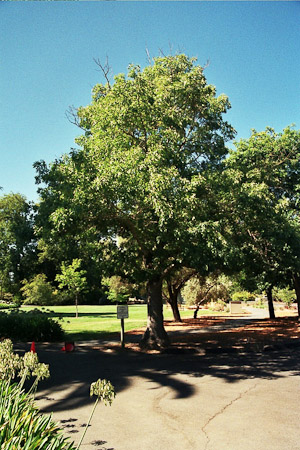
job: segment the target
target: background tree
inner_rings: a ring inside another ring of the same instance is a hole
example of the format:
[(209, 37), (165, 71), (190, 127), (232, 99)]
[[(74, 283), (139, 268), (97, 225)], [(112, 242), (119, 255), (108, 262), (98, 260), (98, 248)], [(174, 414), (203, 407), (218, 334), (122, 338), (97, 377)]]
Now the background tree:
[(45, 274), (38, 274), (29, 281), (23, 279), (23, 286), (21, 289), (22, 294), (24, 298), (24, 304), (43, 305), (51, 305), (55, 303), (55, 299), (54, 290), (53, 286), (47, 280)]
[(178, 306), (178, 298), (182, 290), (185, 285), (192, 277), (196, 275), (197, 271), (194, 269), (189, 269), (184, 267), (174, 273), (168, 274), (164, 282), (163, 287), (163, 296), (164, 300), (170, 304), (173, 314), (174, 320), (179, 322), (183, 321), (181, 319), (180, 312)]
[(270, 317), (275, 317), (272, 298), (272, 287), (280, 285), (288, 285), (291, 279), (297, 280), (300, 268), (299, 264), (300, 248), (299, 196), (300, 190), (299, 178), (300, 170), (300, 133), (288, 127), (281, 133), (276, 133), (271, 127), (260, 133), (253, 130), (251, 137), (247, 140), (242, 140), (236, 144), (236, 150), (232, 152), (226, 163), (227, 167), (226, 176), (228, 176), (232, 200), (231, 223), (230, 227), (235, 244), (239, 249), (239, 268), (248, 274), (248, 279), (256, 280), (257, 286), (266, 290), (268, 298), (270, 313)]
[[(45, 273), (49, 281), (54, 282), (59, 268), (63, 262), (68, 265), (75, 259), (81, 259), (81, 268), (86, 270), (87, 288), (82, 299), (87, 304), (99, 303), (99, 299), (105, 296), (103, 288), (101, 286), (101, 280), (103, 269), (102, 265), (103, 261), (102, 254), (102, 237), (95, 227), (89, 226), (85, 228), (82, 223), (80, 214), (75, 214), (70, 220), (70, 225), (68, 229), (54, 228), (51, 214), (57, 207), (64, 208), (64, 203), (62, 197), (56, 198), (45, 188), (43, 190), (43, 201), (38, 204), (37, 213), (35, 217), (35, 233), (38, 240), (38, 251), (40, 270)], [(61, 182), (59, 177), (51, 181), (47, 177), (47, 168), (45, 162), (37, 162), (33, 165), (37, 168), (39, 174), (36, 178), (37, 183), (41, 182), (41, 176), (45, 179), (46, 184), (53, 182), (58, 189)]]
[(102, 284), (107, 287), (106, 293), (109, 300), (114, 303), (125, 303), (129, 300), (130, 296), (134, 296), (134, 289), (132, 285), (127, 281), (123, 279), (119, 276), (113, 276), (111, 277), (106, 277), (102, 279)]
[(183, 298), (188, 305), (192, 305), (196, 306), (194, 313), (194, 318), (197, 318), (197, 314), (201, 306), (209, 302), (219, 302), (217, 301), (228, 302), (230, 295), (230, 289), (231, 283), (229, 279), (223, 275), (216, 272), (208, 276), (202, 276), (198, 274), (195, 275), (187, 281), (182, 291)]
[(59, 288), (63, 289), (66, 287), (71, 295), (75, 297), (76, 314), (76, 318), (78, 318), (78, 300), (79, 294), (85, 290), (87, 286), (85, 274), (86, 274), (86, 270), (79, 270), (81, 263), (81, 259), (74, 259), (71, 265), (67, 265), (62, 262), (61, 270), (61, 274), (56, 275), (56, 279), (59, 283)]
[(34, 236), (33, 225), (34, 216), (32, 205), (27, 202), (25, 197), (20, 194), (7, 194), (0, 197), (0, 273), (1, 291), (4, 290), (13, 294), (18, 294), (21, 286), (21, 280), (34, 274), (37, 266), (36, 240)]
[[(147, 282), (148, 324), (141, 345), (158, 348), (168, 345), (168, 338), (163, 326), (162, 299), (162, 283), (169, 272), (183, 267), (200, 267), (208, 264), (216, 252), (216, 246), (221, 245), (220, 230), (215, 218), (214, 188), (221, 162), (227, 152), (225, 142), (233, 137), (235, 130), (221, 117), (231, 105), (224, 94), (217, 97), (215, 87), (206, 83), (202, 68), (195, 63), (195, 59), (182, 55), (157, 58), (143, 70), (138, 66), (130, 65), (127, 77), (122, 74), (115, 77), (113, 83), (99, 84), (94, 87), (92, 104), (77, 110), (76, 122), (84, 131), (84, 135), (76, 140), (81, 149), (75, 150), (46, 169), (42, 163), (36, 166), (39, 171), (39, 180), (47, 184), (40, 192), (42, 205), (50, 200), (49, 218), (56, 232), (71, 233), (74, 221), (80, 221), (84, 233), (91, 229), (95, 230), (104, 237), (102, 242), (105, 250), (100, 257), (109, 264), (115, 264), (126, 277), (131, 277), (137, 282)], [(117, 236), (125, 238), (124, 242), (118, 245)]]

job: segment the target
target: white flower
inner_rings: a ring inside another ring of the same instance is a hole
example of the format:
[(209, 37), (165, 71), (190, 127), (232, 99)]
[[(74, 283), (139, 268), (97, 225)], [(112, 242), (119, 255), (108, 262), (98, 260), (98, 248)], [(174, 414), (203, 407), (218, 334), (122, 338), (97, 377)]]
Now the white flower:
[(109, 404), (110, 405), (115, 397), (115, 393), (113, 385), (108, 381), (106, 379), (100, 380), (102, 379), (98, 379), (97, 381), (91, 384), (90, 391), (90, 396), (96, 395), (97, 396), (99, 400), (103, 401), (105, 405)]

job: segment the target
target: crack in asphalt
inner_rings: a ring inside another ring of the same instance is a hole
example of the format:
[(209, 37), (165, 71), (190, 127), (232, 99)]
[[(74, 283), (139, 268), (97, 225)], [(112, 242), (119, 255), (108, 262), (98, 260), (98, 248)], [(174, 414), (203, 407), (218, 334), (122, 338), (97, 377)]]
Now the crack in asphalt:
[(250, 387), (246, 390), (240, 393), (237, 397), (233, 399), (208, 419), (201, 429), (201, 430), (205, 436), (206, 440), (206, 442), (204, 450), (207, 450), (210, 443), (210, 439), (208, 434), (206, 430), (205, 430), (212, 421), (217, 417), (221, 415), (231, 406), (236, 402), (242, 398), (252, 390), (253, 390), (257, 387), (258, 383), (255, 383), (255, 385)]
[(163, 410), (163, 408), (160, 404), (163, 399), (171, 392), (169, 391), (165, 392), (163, 392), (159, 395), (156, 396), (153, 401), (153, 408), (156, 412), (162, 419), (165, 425), (174, 432), (180, 432), (183, 436), (190, 446), (191, 450), (195, 449), (195, 445), (193, 441), (191, 440), (189, 435), (183, 430), (181, 426), (178, 425), (178, 416), (169, 412)]

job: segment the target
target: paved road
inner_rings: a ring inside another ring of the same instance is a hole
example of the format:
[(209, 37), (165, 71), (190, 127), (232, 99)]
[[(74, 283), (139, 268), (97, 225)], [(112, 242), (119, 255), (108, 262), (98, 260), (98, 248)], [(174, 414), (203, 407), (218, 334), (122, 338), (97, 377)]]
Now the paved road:
[(81, 450), (262, 450), (300, 450), (299, 424), (300, 408), (300, 350), (283, 350), (264, 353), (204, 355), (198, 354), (170, 354), (156, 355), (132, 354), (126, 350), (122, 352), (107, 352), (82, 346), (74, 353), (66, 354), (53, 347), (37, 348), (41, 361), (50, 363), (52, 376), (50, 380), (42, 383), (39, 393), (39, 405), (45, 411), (54, 413), (54, 418), (61, 421), (68, 435), (77, 442), (88, 418), (92, 405), (89, 396), (89, 384), (99, 378), (107, 378), (115, 385), (117, 396), (110, 408), (99, 404)]

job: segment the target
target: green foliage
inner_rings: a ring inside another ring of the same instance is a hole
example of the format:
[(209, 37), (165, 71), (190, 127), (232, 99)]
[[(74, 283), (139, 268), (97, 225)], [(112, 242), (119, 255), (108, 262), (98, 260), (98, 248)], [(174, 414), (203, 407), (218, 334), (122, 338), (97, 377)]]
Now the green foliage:
[(227, 302), (229, 298), (229, 291), (230, 283), (226, 277), (221, 277), (217, 275), (209, 277), (199, 277), (201, 276), (194, 277), (188, 280), (182, 291), (182, 294), (187, 305), (197, 305), (204, 304), (208, 302), (215, 302), (219, 301)]
[(274, 300), (278, 301), (283, 302), (289, 307), (296, 301), (296, 298), (295, 291), (287, 288), (282, 289), (276, 288), (274, 288)]
[(55, 303), (55, 299), (54, 290), (50, 282), (47, 281), (46, 275), (42, 274), (37, 274), (33, 279), (29, 281), (25, 280), (22, 282), (24, 287), (20, 288), (24, 298), (24, 304), (41, 305), (51, 305)]
[(102, 284), (108, 287), (108, 289), (106, 293), (109, 300), (113, 303), (126, 303), (131, 295), (133, 289), (132, 285), (118, 276), (113, 276), (109, 278), (107, 277), (102, 279)]
[(15, 303), (9, 303), (11, 304), (5, 303), (0, 303), (0, 310), (3, 309), (1, 310), (6, 309), (14, 309), (18, 307), (19, 306)]
[(86, 270), (79, 270), (81, 264), (81, 260), (77, 258), (72, 261), (72, 264), (68, 265), (62, 263), (61, 269), (61, 274), (56, 275), (56, 279), (59, 283), (59, 287), (62, 289), (65, 287), (74, 295), (86, 289), (86, 276), (85, 278)]
[[(79, 443), (75, 449), (74, 444), (69, 442), (69, 438), (64, 437), (62, 432), (57, 423), (53, 422), (52, 417), (47, 415), (41, 414), (34, 404), (34, 395), (38, 382), (50, 376), (48, 365), (39, 362), (37, 354), (33, 352), (28, 352), (21, 356), (13, 352), (13, 345), (11, 340), (7, 339), (0, 343), (0, 449), (6, 450), (79, 450), (84, 437), (86, 433), (98, 402), (103, 401), (105, 405), (111, 405), (115, 395), (114, 386), (108, 381), (99, 379), (95, 382), (91, 384), (90, 395), (96, 395), (96, 400), (88, 421)], [(35, 376), (35, 380), (28, 393), (22, 388), (26, 379)], [(19, 383), (11, 382), (17, 377), (19, 377)]]
[(35, 310), (36, 311), (24, 312), (22, 311), (0, 312), (0, 338), (9, 338), (14, 340), (25, 341), (53, 342), (63, 340), (64, 334), (59, 323), (52, 319), (45, 313)]
[[(33, 402), (34, 399), (33, 394), (39, 381), (50, 376), (48, 365), (39, 362), (36, 353), (30, 352), (25, 353), (22, 357), (13, 352), (13, 346), (11, 340), (4, 340), (0, 345), (0, 448), (4, 450), (43, 450), (47, 449), (60, 450), (76, 450), (62, 434), (61, 430), (58, 427), (52, 420), (50, 416), (41, 415)], [(35, 380), (29, 392), (25, 393), (23, 386), (26, 379), (35, 376)], [(15, 377), (19, 377), (20, 381), (11, 383)]]
[(3, 296), (3, 292), (18, 293), (21, 280), (28, 276), (33, 275), (37, 263), (36, 248), (33, 230), (33, 212), (32, 207), (21, 194), (8, 194), (0, 197), (0, 297)]
[(300, 271), (299, 261), (300, 249), (300, 229), (299, 225), (300, 183), (299, 179), (300, 163), (300, 132), (288, 127), (281, 133), (276, 133), (273, 129), (269, 128), (261, 132), (253, 130), (250, 138), (242, 140), (236, 143), (236, 150), (232, 151), (230, 156), (226, 161), (226, 169), (225, 173), (228, 178), (228, 186), (232, 195), (230, 224), (228, 220), (228, 230), (231, 230), (231, 236), (234, 250), (236, 267), (241, 270), (255, 283), (254, 289), (266, 290), (272, 285), (283, 283), (294, 274)]
[[(98, 256), (107, 274), (118, 274), (136, 282), (147, 282), (151, 331), (154, 345), (159, 336), (165, 339), (161, 314), (161, 291), (154, 291), (168, 272), (183, 267), (207, 267), (218, 259), (218, 249), (222, 246), (221, 227), (214, 197), (218, 191), (221, 163), (228, 152), (224, 144), (234, 136), (234, 130), (222, 117), (231, 106), (226, 95), (216, 96), (216, 88), (206, 82), (202, 67), (196, 64), (196, 59), (181, 55), (155, 58), (152, 64), (142, 70), (139, 66), (130, 65), (127, 77), (121, 74), (115, 77), (112, 84), (99, 84), (94, 87), (92, 104), (78, 109), (76, 120), (85, 133), (75, 141), (81, 147), (56, 161), (48, 168), (44, 162), (34, 164), (38, 171), (38, 181), (44, 183), (44, 188), (40, 190), (41, 199), (40, 212), (48, 214), (50, 225), (43, 237), (53, 242), (62, 235), (80, 236), (79, 245), (91, 239), (99, 243)], [(122, 242), (118, 243), (118, 237), (124, 238)]]
[(18, 376), (20, 379), (20, 386), (22, 387), (26, 379), (34, 376), (37, 382), (50, 376), (49, 370), (49, 366), (38, 361), (37, 353), (28, 352), (21, 356), (13, 352), (13, 345), (11, 339), (4, 339), (0, 344), (0, 380), (5, 380), (9, 382)]
[(211, 301), (209, 305), (209, 309), (212, 311), (219, 312), (229, 312), (229, 307), (227, 303), (225, 301), (221, 300), (216, 300), (218, 301)]
[(51, 416), (41, 415), (38, 410), (34, 405), (31, 397), (22, 390), (15, 384), (11, 385), (6, 381), (0, 380), (0, 443), (1, 449), (10, 450), (22, 449), (25, 450), (43, 450), (47, 449), (58, 450), (75, 450), (75, 448), (63, 435), (57, 424), (52, 421)]
[(13, 294), (8, 292), (2, 292), (1, 300), (5, 301), (3, 302), (12, 303), (14, 299), (14, 298)]
[(233, 301), (246, 301), (244, 302), (251, 301), (255, 301), (256, 297), (256, 295), (247, 291), (236, 291), (238, 292), (234, 292), (231, 297)]

